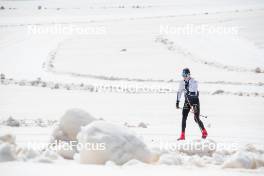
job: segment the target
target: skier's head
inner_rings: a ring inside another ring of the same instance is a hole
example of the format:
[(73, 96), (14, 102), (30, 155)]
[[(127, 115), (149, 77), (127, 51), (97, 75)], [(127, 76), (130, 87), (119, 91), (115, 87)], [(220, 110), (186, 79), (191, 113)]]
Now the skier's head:
[(189, 68), (184, 68), (182, 71), (182, 76), (184, 79), (188, 79), (190, 76), (190, 72)]

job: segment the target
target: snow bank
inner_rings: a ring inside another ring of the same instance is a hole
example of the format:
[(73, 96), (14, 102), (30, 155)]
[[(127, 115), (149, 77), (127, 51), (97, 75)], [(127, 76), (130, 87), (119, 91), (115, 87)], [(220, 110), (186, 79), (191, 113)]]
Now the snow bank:
[(71, 143), (67, 141), (61, 141), (57, 146), (57, 150), (56, 150), (59, 155), (66, 159), (72, 159), (70, 160), (74, 159), (75, 152), (76, 153), (78, 152), (77, 148), (73, 145), (71, 145)]
[(53, 126), (58, 123), (57, 120), (41, 119), (42, 118), (34, 119), (16, 119), (12, 117), (9, 117), (8, 119), (1, 121), (0, 120), (0, 125), (3, 125), (13, 127), (46, 127)]
[(4, 143), (15, 144), (15, 140), (16, 140), (15, 136), (10, 134), (6, 134), (1, 136), (0, 137), (0, 144), (6, 142)]
[(179, 141), (178, 151), (189, 155), (209, 156), (213, 156), (212, 155), (216, 150), (217, 146), (216, 142), (210, 139), (205, 139), (207, 140), (201, 139), (197, 139), (199, 140), (187, 141)]
[(58, 160), (60, 160), (63, 158), (56, 152), (51, 150), (48, 150), (44, 151), (39, 155), (31, 160), (32, 162), (47, 163), (53, 163)]
[(70, 109), (62, 116), (59, 122), (59, 124), (57, 128), (55, 128), (52, 134), (51, 142), (54, 143), (55, 141), (57, 147), (57, 151), (59, 155), (66, 159), (72, 159), (74, 158), (74, 154), (78, 152), (76, 147), (71, 145), (70, 143), (74, 141), (78, 142), (76, 137), (80, 130), (82, 126), (85, 126), (90, 123), (96, 119), (88, 113), (80, 109)]
[[(138, 165), (144, 166), (148, 165), (147, 164), (135, 159), (131, 159), (133, 160), (130, 160), (124, 164), (122, 165), (125, 166), (131, 166), (135, 165), (140, 166)], [(106, 164), (107, 166), (108, 161)]]
[(16, 138), (14, 135), (10, 134), (6, 134), (1, 136), (0, 137), (0, 162), (15, 161), (15, 160), (24, 161), (28, 161), (37, 157), (40, 155), (40, 152), (36, 151), (32, 149), (27, 148), (23, 148), (19, 147), (16, 143)]
[(142, 128), (148, 128), (148, 126), (149, 124), (142, 122), (138, 123), (137, 125), (135, 124), (131, 124), (127, 122), (125, 122), (124, 125), (125, 126), (129, 128), (137, 128), (135, 127)]
[(41, 152), (39, 151), (34, 150), (30, 148), (19, 148), (16, 155), (18, 160), (24, 161), (28, 161), (33, 159), (36, 158), (41, 155)]
[(95, 148), (91, 149), (83, 147), (80, 149), (80, 153), (79, 157), (80, 163), (91, 164), (104, 164), (108, 161), (112, 161), (119, 165), (122, 165), (130, 160), (135, 159), (143, 162), (148, 163), (154, 162), (156, 158), (154, 154), (152, 154), (145, 144), (129, 129), (125, 127), (116, 125), (102, 121), (95, 121), (82, 129), (77, 138), (78, 138), (79, 143), (83, 145), (83, 146), (88, 144)]
[(2, 143), (4, 144), (0, 144), (0, 162), (12, 161), (16, 160), (15, 151), (15, 147), (13, 145), (6, 143)]
[(217, 90), (213, 92), (212, 95), (223, 94), (224, 92), (224, 90)]
[(246, 147), (238, 151), (234, 154), (228, 159), (224, 162), (223, 167), (224, 168), (237, 168), (252, 169), (256, 169), (260, 167), (264, 167), (264, 151), (256, 148), (252, 145), (247, 145)]
[(142, 122), (141, 121), (138, 125), (138, 127), (143, 128), (147, 128), (148, 126), (146, 123)]
[(160, 164), (167, 165), (181, 165), (182, 163), (182, 158), (178, 156), (180, 155), (177, 154), (165, 154), (161, 155), (161, 156), (158, 163)]
[(5, 122), (4, 120), (4, 124), (11, 127), (19, 127), (20, 126), (20, 122), (12, 117), (10, 116)]
[(19, 147), (16, 143), (15, 138), (16, 137), (10, 134), (6, 134), (2, 136), (0, 136), (0, 162), (15, 161), (22, 161), (29, 162), (27, 161), (40, 162), (51, 163), (55, 161), (56, 160), (61, 159), (61, 156), (55, 151), (47, 149), (43, 150), (35, 150), (31, 148), (23, 147)]
[(7, 135), (0, 136), (0, 162), (3, 162), (16, 160), (16, 150), (15, 146), (16, 147), (14, 143), (15, 143), (15, 138), (14, 136), (10, 134), (5, 134)]
[(66, 112), (60, 119), (59, 125), (53, 132), (52, 136), (53, 136), (52, 140), (72, 141), (76, 141), (77, 140), (76, 137), (81, 127), (86, 125), (90, 123), (96, 119), (88, 113), (80, 109), (71, 109), (67, 111)]
[(245, 152), (239, 151), (241, 152), (238, 152), (230, 158), (224, 163), (223, 168), (239, 168), (252, 169), (256, 168), (256, 163), (254, 157), (250, 154)]

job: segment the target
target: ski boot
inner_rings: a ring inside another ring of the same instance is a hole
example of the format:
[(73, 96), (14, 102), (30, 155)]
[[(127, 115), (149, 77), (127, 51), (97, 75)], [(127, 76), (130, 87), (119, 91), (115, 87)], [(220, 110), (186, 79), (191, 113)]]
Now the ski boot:
[(177, 139), (178, 141), (181, 140), (185, 140), (185, 132), (181, 132), (181, 134), (179, 138)]
[(209, 135), (208, 134), (205, 128), (202, 130), (202, 138), (205, 139), (207, 139), (205, 138)]

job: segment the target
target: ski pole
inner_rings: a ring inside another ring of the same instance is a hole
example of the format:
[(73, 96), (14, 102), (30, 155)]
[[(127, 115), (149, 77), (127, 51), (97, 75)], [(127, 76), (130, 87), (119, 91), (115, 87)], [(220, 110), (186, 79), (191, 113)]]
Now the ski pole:
[[(199, 114), (199, 116), (206, 118), (209, 116)], [(211, 126), (211, 124), (210, 121), (207, 127), (210, 128)], [(182, 110), (184, 108), (180, 107), (178, 108)], [(193, 110), (189, 111), (194, 114)]]
[[(189, 100), (188, 95), (185, 95), (186, 100), (187, 98), (188, 103), (190, 106), (192, 110), (191, 112), (194, 114), (193, 106), (191, 104)], [(198, 115), (205, 118), (207, 118), (207, 116), (200, 114)]]
[[(200, 114), (198, 115), (205, 118), (207, 118), (208, 116)], [(194, 111), (193, 110), (189, 111), (194, 114)], [(184, 109), (181, 107), (179, 107), (179, 109)]]

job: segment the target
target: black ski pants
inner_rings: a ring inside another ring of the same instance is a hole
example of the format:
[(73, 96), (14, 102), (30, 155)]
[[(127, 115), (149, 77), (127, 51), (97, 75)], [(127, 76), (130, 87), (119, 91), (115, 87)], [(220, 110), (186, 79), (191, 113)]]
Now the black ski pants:
[(191, 108), (193, 108), (194, 114), (194, 119), (197, 124), (198, 124), (200, 129), (202, 130), (204, 129), (204, 125), (202, 121), (200, 119), (200, 105), (199, 98), (198, 96), (194, 96), (186, 95), (185, 98), (184, 106), (182, 112), (182, 132), (185, 132), (186, 125), (186, 121)]

